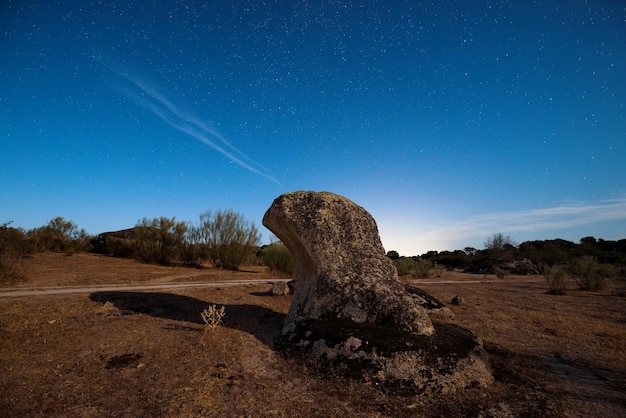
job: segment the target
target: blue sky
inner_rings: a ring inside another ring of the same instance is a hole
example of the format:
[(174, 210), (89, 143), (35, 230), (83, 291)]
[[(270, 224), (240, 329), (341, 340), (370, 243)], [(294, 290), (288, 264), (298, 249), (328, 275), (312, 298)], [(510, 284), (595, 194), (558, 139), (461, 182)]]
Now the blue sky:
[(519, 242), (536, 239), (626, 238), (626, 81), (626, 6), (619, 0), (523, 1), (239, 1), (101, 2), (87, 1), (10, 1), (0, 6), (2, 62), (0, 69), (0, 219), (29, 230), (61, 215), (92, 234), (131, 227), (140, 219), (165, 216), (194, 222), (206, 210), (234, 209), (258, 225), (267, 243), (271, 234), (261, 226), (262, 216), (275, 197), (292, 190), (324, 190), (344, 195), (367, 209), (376, 218), (385, 248), (407, 255), (472, 246), (481, 249), (486, 238), (499, 231)]

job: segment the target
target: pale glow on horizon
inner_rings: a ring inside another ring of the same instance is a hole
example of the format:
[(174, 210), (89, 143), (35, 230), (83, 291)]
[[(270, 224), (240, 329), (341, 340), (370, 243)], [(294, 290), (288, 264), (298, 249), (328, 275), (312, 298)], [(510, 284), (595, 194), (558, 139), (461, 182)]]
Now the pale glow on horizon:
[[(420, 255), (431, 250), (441, 251), (446, 250), (452, 251), (466, 247), (483, 248), (476, 243), (482, 243), (494, 233), (502, 233), (506, 235), (518, 233), (530, 233), (545, 230), (561, 230), (565, 232), (572, 228), (608, 221), (626, 220), (626, 199), (604, 200), (598, 204), (565, 205), (548, 208), (533, 209), (522, 211), (502, 212), (473, 216), (466, 219), (446, 222), (438, 221), (435, 227), (413, 226), (405, 223), (396, 226), (382, 222), (378, 225), (385, 250), (394, 250), (405, 256)], [(626, 222), (623, 231), (614, 231), (618, 234), (626, 234)]]

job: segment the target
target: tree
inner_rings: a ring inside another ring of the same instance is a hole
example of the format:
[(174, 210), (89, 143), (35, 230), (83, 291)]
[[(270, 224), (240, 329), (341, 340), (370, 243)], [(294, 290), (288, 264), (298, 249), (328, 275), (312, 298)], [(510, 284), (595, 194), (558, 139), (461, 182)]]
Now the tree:
[(78, 228), (71, 220), (66, 220), (62, 217), (56, 217), (48, 222), (48, 227), (56, 231), (66, 240), (72, 240), (78, 237)]
[(200, 221), (198, 228), (200, 241), (205, 246), (207, 255), (212, 264), (216, 267), (236, 270), (254, 251), (260, 242), (260, 235), (257, 228), (253, 223), (246, 221), (241, 214), (230, 210), (213, 212), (208, 211), (200, 215)]
[(394, 250), (391, 250), (386, 253), (386, 255), (387, 257), (393, 260), (394, 259), (398, 259), (400, 256), (398, 252)]
[(463, 251), (469, 256), (475, 256), (478, 250), (476, 248), (472, 247), (465, 247)]
[(517, 243), (509, 236), (505, 236), (501, 233), (494, 233), (491, 237), (487, 238), (486, 242), (484, 244), (485, 248), (489, 250), (496, 251), (500, 251), (504, 250), (505, 246), (509, 245), (513, 247), (517, 247)]
[(86, 240), (86, 232), (83, 230), (78, 231), (78, 228), (72, 221), (66, 220), (62, 217), (57, 217), (50, 220), (47, 225), (29, 230), (27, 234), (33, 244), (33, 248), (37, 251), (64, 251), (70, 254), (74, 253), (77, 249), (79, 241)]

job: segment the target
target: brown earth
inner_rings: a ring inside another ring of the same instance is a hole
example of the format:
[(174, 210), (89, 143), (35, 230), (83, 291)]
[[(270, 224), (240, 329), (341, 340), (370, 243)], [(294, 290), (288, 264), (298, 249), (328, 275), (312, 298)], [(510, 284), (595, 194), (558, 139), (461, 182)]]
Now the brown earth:
[[(25, 280), (10, 288), (0, 289), (0, 416), (132, 417), (137, 416), (341, 416), (415, 416), (440, 417), (579, 416), (626, 417), (626, 298), (613, 296), (610, 288), (601, 292), (582, 292), (571, 288), (566, 296), (548, 296), (542, 276), (509, 276), (502, 281), (490, 276), (444, 272), (443, 277), (410, 282), (447, 303), (458, 294), (464, 299), (460, 306), (449, 305), (457, 317), (449, 322), (468, 328), (481, 337), (490, 357), (496, 381), (489, 389), (472, 388), (452, 395), (428, 396), (389, 394), (369, 383), (322, 372), (313, 364), (285, 357), (272, 349), (291, 300), (289, 296), (268, 296), (269, 282), (287, 278), (269, 274), (261, 267), (250, 267), (238, 272), (158, 266), (89, 254), (38, 254), (24, 262)], [(226, 306), (223, 326), (206, 330), (200, 313), (211, 304)], [(36, 293), (45, 288), (48, 294)]]

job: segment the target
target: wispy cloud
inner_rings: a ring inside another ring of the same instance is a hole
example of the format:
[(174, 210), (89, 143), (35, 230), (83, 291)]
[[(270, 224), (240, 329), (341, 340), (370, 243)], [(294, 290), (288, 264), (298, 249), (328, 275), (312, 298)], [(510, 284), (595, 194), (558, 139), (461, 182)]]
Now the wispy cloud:
[(136, 103), (150, 111), (174, 129), (186, 134), (210, 147), (240, 166), (253, 173), (268, 179), (281, 186), (280, 182), (270, 174), (268, 170), (238, 149), (213, 128), (190, 112), (166, 98), (162, 91), (144, 78), (123, 70), (110, 62), (105, 62), (100, 59), (100, 63), (123, 79), (128, 82), (131, 88), (118, 88), (124, 95)]
[(464, 220), (452, 221), (447, 221), (433, 227), (417, 230), (415, 234), (406, 234), (406, 224), (402, 230), (389, 230), (385, 240), (391, 249), (399, 249), (401, 254), (408, 254), (419, 253), (434, 249), (449, 250), (456, 249), (458, 245), (472, 245), (472, 242), (480, 242), (492, 234), (499, 232), (510, 234), (515, 238), (515, 233), (529, 233), (561, 229), (565, 230), (586, 225), (590, 225), (600, 222), (626, 220), (626, 199), (614, 199), (591, 204), (565, 205), (548, 208), (533, 209), (521, 211), (500, 212), (470, 217)]

